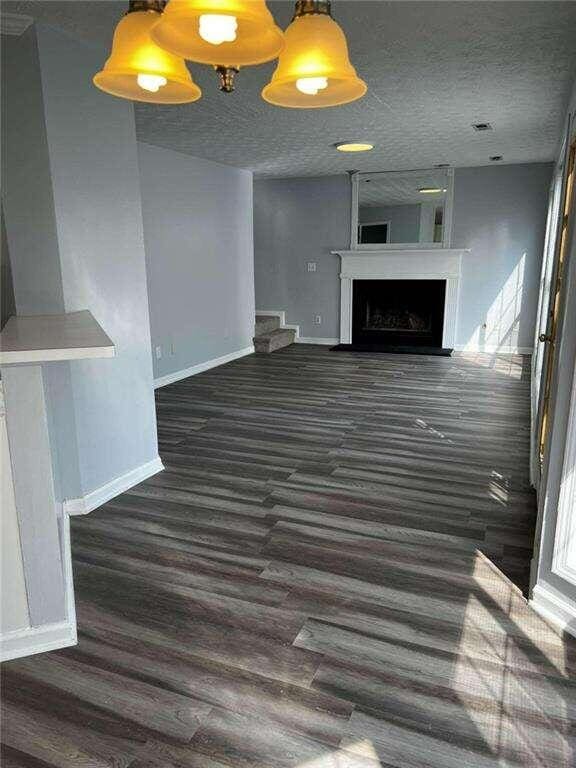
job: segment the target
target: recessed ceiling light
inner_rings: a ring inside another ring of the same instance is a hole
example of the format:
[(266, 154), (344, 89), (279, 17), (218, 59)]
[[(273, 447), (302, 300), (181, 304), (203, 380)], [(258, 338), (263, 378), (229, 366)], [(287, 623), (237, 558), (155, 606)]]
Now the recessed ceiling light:
[(478, 132), (489, 131), (493, 130), (491, 124), (487, 122), (482, 122), (484, 123), (477, 123), (472, 125), (473, 129)]
[(372, 150), (374, 147), (374, 145), (369, 143), (363, 142), (339, 142), (334, 145), (337, 150), (343, 152), (364, 152)]
[(494, 162), (498, 162), (502, 160), (504, 156), (500, 155), (496, 155), (494, 156), (490, 156), (490, 161)]
[(433, 194), (442, 193), (446, 192), (446, 188), (432, 187), (425, 187), (417, 189), (419, 190), (417, 191), (422, 194)]

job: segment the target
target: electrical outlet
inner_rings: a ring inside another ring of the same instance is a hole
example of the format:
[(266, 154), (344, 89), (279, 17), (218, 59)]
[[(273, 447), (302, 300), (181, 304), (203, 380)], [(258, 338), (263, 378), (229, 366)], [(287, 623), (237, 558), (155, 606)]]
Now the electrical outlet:
[(320, 315), (316, 315), (314, 319), (314, 324), (320, 325), (322, 322), (322, 316)]
[(162, 347), (159, 345), (155, 347), (155, 354), (157, 359), (161, 359), (162, 357)]
[(316, 272), (317, 265), (316, 262), (308, 262), (307, 265), (307, 271), (310, 272)]

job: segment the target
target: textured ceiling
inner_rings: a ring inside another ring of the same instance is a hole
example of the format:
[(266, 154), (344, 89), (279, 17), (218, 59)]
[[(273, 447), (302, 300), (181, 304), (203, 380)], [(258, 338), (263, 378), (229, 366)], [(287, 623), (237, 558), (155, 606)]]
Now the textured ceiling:
[[(182, 106), (135, 105), (137, 132), (142, 141), (251, 170), (262, 176), (292, 176), (332, 174), (354, 168), (367, 171), (430, 167), (441, 162), (457, 166), (488, 164), (490, 155), (503, 155), (506, 163), (549, 161), (555, 156), (571, 85), (576, 71), (576, 2), (433, 2), (390, 2), (355, 0), (334, 0), (333, 15), (346, 31), (353, 63), (370, 88), (366, 97), (350, 105), (322, 110), (288, 110), (268, 105), (259, 96), (273, 69), (273, 64), (247, 68), (239, 74), (236, 91), (229, 95), (218, 92), (213, 71), (192, 63), (191, 69), (204, 94), (200, 102)], [(36, 2), (3, 2), (7, 11), (27, 13), (108, 49), (115, 23), (127, 5), (115, 2)], [(367, 139), (377, 146), (372, 152), (352, 156), (339, 154), (331, 145), (345, 139)], [(290, 21), (292, 3), (272, 2), (268, 4), (282, 27)], [(470, 124), (488, 121), (494, 126), (493, 132), (475, 133)]]
[(448, 185), (447, 171), (438, 169), (415, 171), (406, 174), (397, 172), (378, 174), (361, 175), (359, 179), (359, 206), (364, 207), (413, 204), (444, 201), (445, 193), (441, 192), (434, 194), (423, 194), (418, 191), (422, 188), (433, 188), (446, 189)]

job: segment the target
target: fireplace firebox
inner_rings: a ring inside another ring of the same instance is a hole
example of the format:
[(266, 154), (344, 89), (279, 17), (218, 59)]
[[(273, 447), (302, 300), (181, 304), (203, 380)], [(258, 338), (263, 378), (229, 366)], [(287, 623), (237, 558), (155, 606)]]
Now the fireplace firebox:
[(425, 350), (442, 350), (442, 343), (446, 286), (446, 280), (369, 280), (358, 279), (353, 282), (352, 346), (395, 351), (409, 351), (418, 348)]

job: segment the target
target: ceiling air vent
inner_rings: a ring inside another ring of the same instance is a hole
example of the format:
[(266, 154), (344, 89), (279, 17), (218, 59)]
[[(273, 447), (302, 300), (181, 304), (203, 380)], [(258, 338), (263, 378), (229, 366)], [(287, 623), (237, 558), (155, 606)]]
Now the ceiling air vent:
[(473, 129), (478, 132), (489, 131), (493, 130), (493, 129), (490, 123), (486, 122), (481, 122), (483, 123), (477, 123), (472, 125)]

